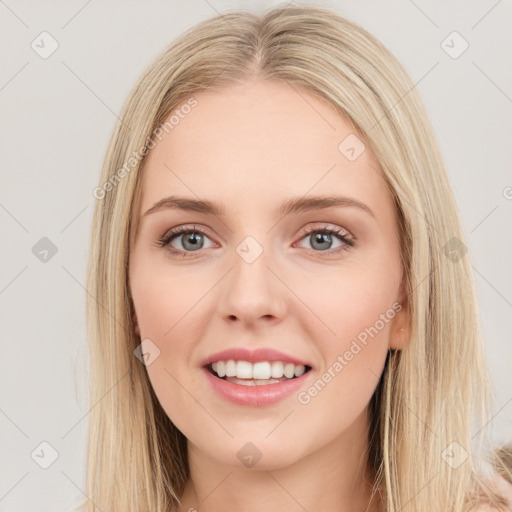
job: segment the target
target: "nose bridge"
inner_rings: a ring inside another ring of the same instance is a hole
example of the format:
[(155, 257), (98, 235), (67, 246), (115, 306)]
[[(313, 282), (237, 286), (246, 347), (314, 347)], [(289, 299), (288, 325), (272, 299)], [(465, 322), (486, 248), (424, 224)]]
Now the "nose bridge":
[(234, 279), (251, 284), (267, 285), (268, 278), (267, 273), (269, 273), (268, 266), (272, 265), (271, 260), (271, 255), (267, 245), (260, 244), (253, 236), (248, 236), (235, 249), (236, 255), (234, 258)]
[[(268, 244), (264, 245), (253, 236), (246, 236), (235, 248), (231, 273), (225, 283), (221, 300), (219, 307), (223, 316), (252, 322), (261, 317), (281, 317), (284, 312), (283, 286), (271, 270), (273, 266), (272, 252)], [(264, 239), (268, 242), (268, 238)]]

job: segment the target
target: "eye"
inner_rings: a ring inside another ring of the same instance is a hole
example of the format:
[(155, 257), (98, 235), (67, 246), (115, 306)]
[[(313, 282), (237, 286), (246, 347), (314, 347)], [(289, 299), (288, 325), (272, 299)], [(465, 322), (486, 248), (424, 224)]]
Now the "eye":
[[(204, 247), (204, 239), (208, 238), (205, 232), (201, 229), (195, 226), (191, 227), (181, 227), (181, 226), (164, 234), (156, 243), (158, 247), (166, 247), (171, 254), (178, 255), (185, 257), (189, 256), (187, 253), (198, 251)], [(175, 240), (181, 238), (179, 242), (182, 248), (177, 248), (170, 244)]]
[[(209, 238), (204, 230), (196, 226), (190, 227), (185, 227), (181, 226), (167, 232), (155, 242), (158, 247), (165, 247), (169, 253), (186, 258), (194, 255), (192, 253), (197, 252), (204, 248), (204, 240)], [(337, 254), (348, 250), (355, 245), (355, 238), (347, 231), (342, 228), (336, 227), (327, 226), (329, 225), (315, 228), (310, 228), (302, 234), (301, 240), (308, 239), (314, 252), (333, 254)], [(338, 246), (332, 249), (333, 237), (338, 240)], [(171, 243), (178, 239), (180, 247), (176, 247)]]
[[(330, 254), (337, 254), (344, 251), (347, 251), (355, 245), (354, 238), (350, 233), (342, 228), (325, 226), (318, 228), (310, 228), (303, 234), (302, 239), (306, 238), (310, 243), (315, 252), (326, 252)], [(333, 235), (339, 241), (339, 245), (332, 249), (333, 239)]]

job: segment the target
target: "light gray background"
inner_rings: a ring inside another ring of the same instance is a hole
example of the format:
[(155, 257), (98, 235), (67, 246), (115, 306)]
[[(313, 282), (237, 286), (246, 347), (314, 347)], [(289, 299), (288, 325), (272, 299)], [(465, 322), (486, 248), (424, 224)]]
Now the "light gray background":
[[(132, 85), (153, 58), (186, 29), (205, 18), (239, 6), (261, 12), (279, 2), (205, 1), (28, 1), (0, 0), (2, 65), (0, 70), (1, 150), (0, 220), (1, 224), (0, 322), (2, 327), (0, 371), (0, 511), (64, 511), (83, 496), (85, 444), (88, 406), (86, 398), (85, 281), (87, 247), (94, 203), (92, 192), (98, 181), (103, 157), (117, 117)], [(512, 356), (511, 187), (512, 78), (511, 55), (512, 44), (511, 1), (318, 1), (313, 4), (329, 7), (362, 24), (392, 50), (405, 65), (425, 100), (445, 158), (469, 241), (476, 278), (487, 353), (496, 392), (496, 416), (492, 423), (497, 443), (512, 431)], [(457, 31), (470, 43), (467, 51), (454, 60), (439, 45), (453, 31)], [(48, 31), (60, 46), (48, 59), (42, 59), (30, 46), (42, 31)], [(45, 471), (30, 456), (43, 440), (50, 443), (58, 453), (58, 459)], [(49, 237), (59, 251), (44, 264), (32, 253), (32, 248), (42, 237)]]

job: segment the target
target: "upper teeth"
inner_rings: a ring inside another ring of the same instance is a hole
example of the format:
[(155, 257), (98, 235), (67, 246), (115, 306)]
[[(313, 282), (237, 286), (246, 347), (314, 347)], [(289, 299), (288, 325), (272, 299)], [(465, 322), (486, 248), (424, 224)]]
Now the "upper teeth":
[(279, 361), (274, 361), (270, 362), (266, 361), (252, 363), (245, 361), (226, 360), (228, 361), (219, 361), (212, 363), (212, 367), (219, 377), (234, 377), (248, 379), (260, 379), (281, 378), (284, 376), (288, 378), (299, 377), (305, 372), (305, 365), (296, 365), (292, 363), (286, 363)]

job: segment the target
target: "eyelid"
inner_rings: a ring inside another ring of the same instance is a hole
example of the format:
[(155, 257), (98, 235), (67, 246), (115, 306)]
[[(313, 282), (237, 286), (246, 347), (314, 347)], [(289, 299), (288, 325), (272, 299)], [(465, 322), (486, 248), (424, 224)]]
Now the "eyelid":
[[(343, 234), (347, 237), (355, 241), (357, 238), (350, 231), (343, 227), (337, 225), (324, 222), (315, 222), (307, 224), (309, 225), (301, 230), (301, 237), (312, 232), (319, 231), (336, 231)], [(308, 224), (314, 224), (312, 227)]]
[(331, 225), (328, 223), (320, 223), (320, 226), (309, 226), (302, 231), (299, 238), (299, 242), (311, 234), (317, 232), (321, 232), (328, 233), (336, 238), (340, 241), (340, 246), (323, 251), (313, 251), (313, 255), (319, 255), (321, 258), (326, 259), (338, 256), (340, 253), (348, 251), (356, 245), (356, 237), (349, 231), (345, 228), (335, 225)]
[[(294, 245), (310, 234), (317, 232), (326, 232), (338, 238), (341, 244), (339, 247), (322, 251), (312, 251), (320, 255), (324, 253), (329, 256), (336, 256), (340, 252), (347, 251), (356, 244), (357, 237), (345, 228), (340, 226), (324, 222), (315, 222), (309, 224), (301, 230), (297, 241)], [(179, 255), (185, 258), (192, 257), (195, 252), (201, 253), (201, 249), (194, 251), (186, 251), (172, 247), (171, 242), (180, 237), (191, 233), (197, 232), (210, 239), (214, 244), (218, 245), (208, 233), (208, 229), (198, 225), (194, 224), (190, 225), (178, 226), (166, 231), (156, 242), (157, 247), (166, 249), (170, 253), (174, 255)]]
[[(192, 232), (196, 232), (201, 234), (213, 241), (211, 236), (208, 234), (208, 230), (201, 226), (195, 224), (193, 225), (178, 226), (168, 230), (156, 241), (157, 245), (162, 246), (166, 246), (176, 239)], [(188, 251), (192, 253), (194, 251)]]

